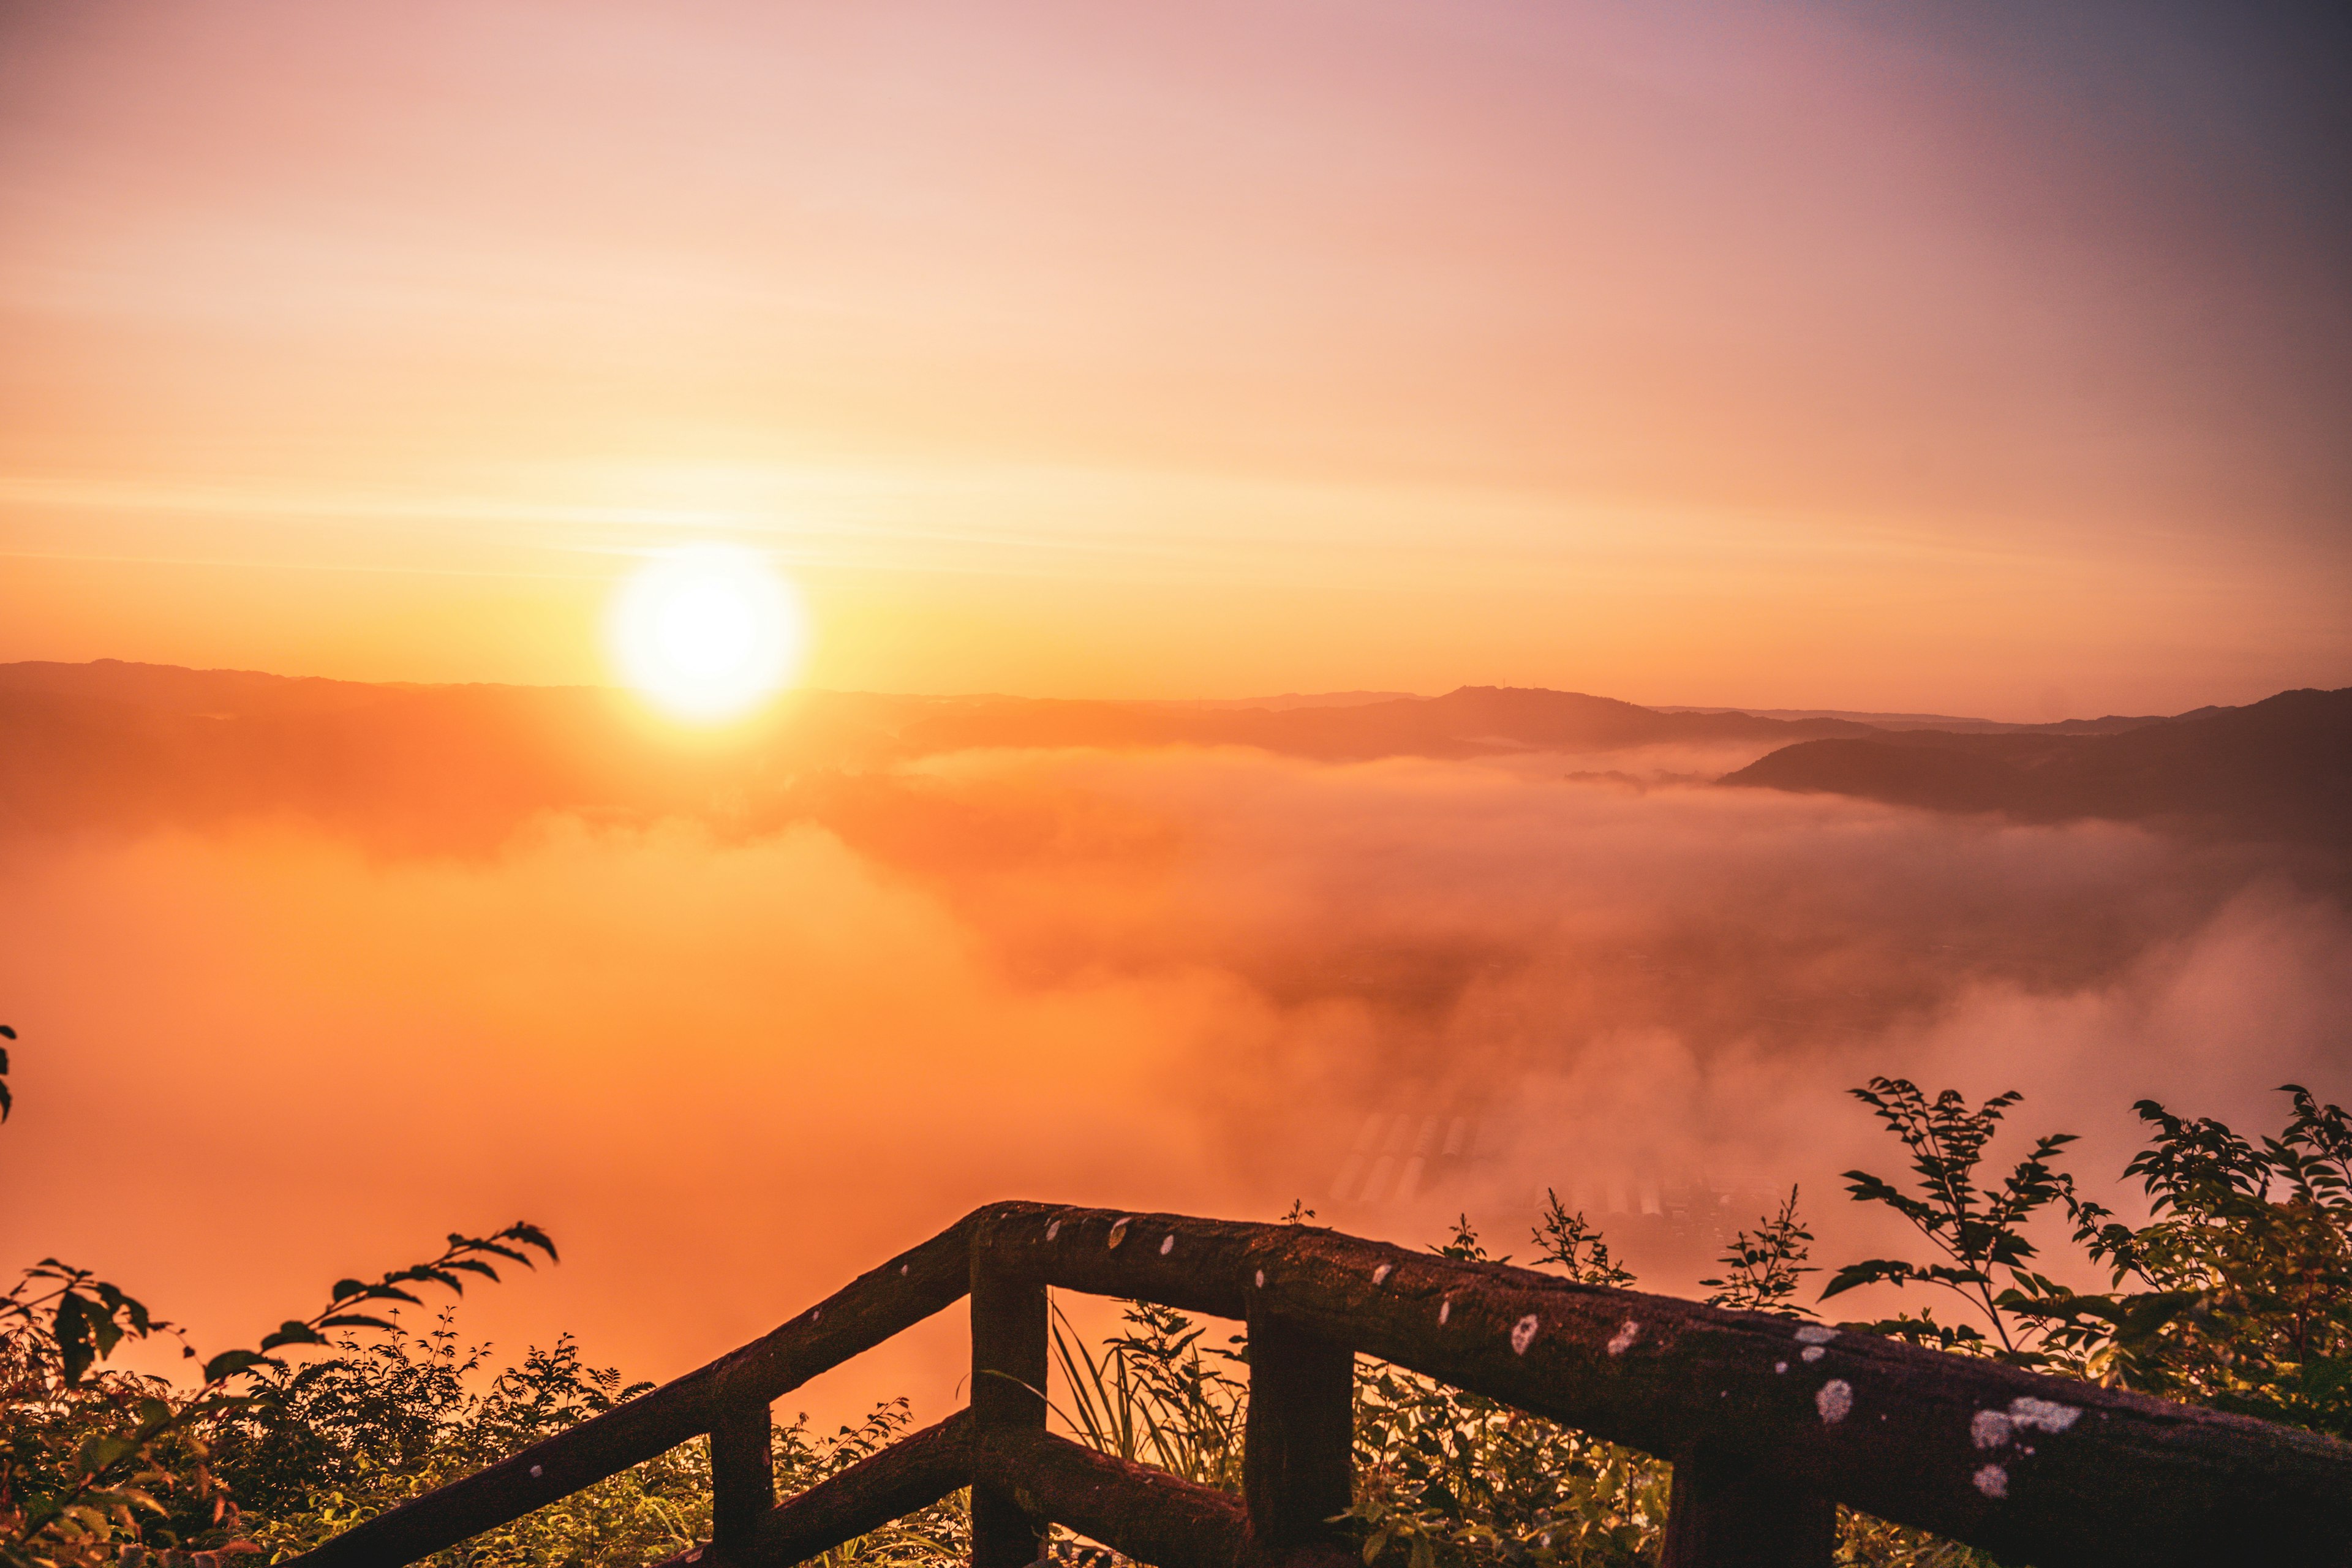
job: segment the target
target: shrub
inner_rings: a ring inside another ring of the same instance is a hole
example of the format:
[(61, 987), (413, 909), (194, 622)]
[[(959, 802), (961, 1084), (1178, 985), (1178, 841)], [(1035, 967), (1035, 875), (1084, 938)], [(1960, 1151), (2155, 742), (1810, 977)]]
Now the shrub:
[[(1878, 1079), (1858, 1090), (1913, 1155), (1914, 1192), (1862, 1171), (1847, 1173), (1855, 1199), (1893, 1207), (1944, 1255), (1930, 1264), (1876, 1258), (1838, 1270), (1823, 1299), (1864, 1283), (1933, 1284), (1962, 1299), (1983, 1323), (1937, 1323), (1930, 1310), (1855, 1326), (1948, 1349), (1993, 1353), (2009, 1362), (2352, 1437), (2352, 1118), (2298, 1085), (2283, 1086), (2292, 1110), (2282, 1131), (2252, 1142), (2218, 1121), (2183, 1119), (2152, 1100), (2135, 1106), (2150, 1139), (2124, 1170), (2148, 1199), (2149, 1222), (2136, 1228), (2078, 1193), (2073, 1177), (2050, 1163), (2072, 1134), (2047, 1135), (1996, 1185), (1976, 1175), (2013, 1091), (1970, 1109), (1953, 1089), (1930, 1100), (1908, 1080)], [(2078, 1292), (2028, 1266), (2036, 1251), (2021, 1227), (2053, 1206), (2066, 1212), (2085, 1261), (2108, 1272), (2109, 1291)]]
[[(255, 1402), (237, 1433), (223, 1444), (219, 1468), (239, 1494), (255, 1498), (253, 1542), (277, 1562), (309, 1550), (362, 1521), (483, 1468), (649, 1390), (650, 1384), (625, 1384), (617, 1369), (587, 1365), (570, 1335), (500, 1371), (480, 1393), (469, 1393), (466, 1376), (488, 1364), (488, 1345), (463, 1349), (446, 1312), (428, 1332), (344, 1341), (337, 1356), (271, 1376), (273, 1397)], [(685, 1551), (709, 1535), (711, 1500), (708, 1446), (690, 1442), (430, 1558), (438, 1568), (633, 1568)], [(782, 1491), (796, 1492), (889, 1445), (911, 1422), (906, 1401), (880, 1404), (864, 1421), (824, 1438), (811, 1432), (805, 1415), (773, 1431), (771, 1450)], [(951, 1499), (827, 1555), (826, 1563), (941, 1563), (969, 1549), (961, 1499)]]

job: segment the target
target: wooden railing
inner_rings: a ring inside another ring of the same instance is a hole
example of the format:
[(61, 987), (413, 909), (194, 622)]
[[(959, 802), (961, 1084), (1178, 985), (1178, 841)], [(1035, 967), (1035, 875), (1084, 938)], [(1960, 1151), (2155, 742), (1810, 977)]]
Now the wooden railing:
[[(632, 1402), (358, 1526), (297, 1560), (302, 1568), (399, 1568), (701, 1436), (709, 1438), (714, 1492), (713, 1541), (673, 1562), (717, 1568), (786, 1568), (970, 1486), (975, 1568), (1021, 1568), (1037, 1559), (1042, 1530), (1056, 1522), (1160, 1568), (1352, 1563), (1332, 1521), (1349, 1506), (1352, 1357), (1361, 1352), (1672, 1461), (1675, 1478), (1664, 1560), (1668, 1568), (1819, 1568), (1832, 1562), (1838, 1503), (2046, 1568), (2065, 1564), (2352, 1564), (2352, 1446), (2309, 1433), (1796, 1321), (1598, 1287), (1506, 1266), (1464, 1262), (1314, 1228), (1004, 1202), (983, 1208), (743, 1348)], [(1047, 1287), (1150, 1301), (1246, 1323), (1251, 1362), (1243, 1500), (1094, 1451), (1046, 1432)], [(768, 1450), (772, 1400), (970, 1294), (973, 1373), (969, 1407), (777, 1505)]]

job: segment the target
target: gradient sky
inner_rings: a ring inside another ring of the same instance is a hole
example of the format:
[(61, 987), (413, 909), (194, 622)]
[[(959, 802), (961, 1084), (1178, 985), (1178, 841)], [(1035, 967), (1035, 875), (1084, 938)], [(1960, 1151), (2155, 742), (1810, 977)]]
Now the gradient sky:
[(766, 550), (803, 585), (818, 627), (810, 679), (838, 688), (1150, 697), (1506, 681), (1670, 701), (1967, 710), (2021, 718), (2165, 710), (2352, 681), (2352, 204), (2344, 21), (2276, 6), (1481, 4), (1016, 5), (65, 4), (0, 0), (0, 658), (125, 658), (373, 679), (603, 681), (596, 626), (613, 583), (649, 549), (724, 539)]

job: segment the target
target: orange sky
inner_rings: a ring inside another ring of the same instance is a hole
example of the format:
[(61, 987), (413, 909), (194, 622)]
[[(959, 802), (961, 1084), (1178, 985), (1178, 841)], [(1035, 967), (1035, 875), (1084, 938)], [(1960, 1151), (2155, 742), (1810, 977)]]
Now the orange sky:
[(836, 688), (1152, 696), (1507, 681), (1667, 701), (1956, 710), (2021, 718), (2183, 708), (2352, 679), (2352, 483), (2341, 126), (2291, 28), (2162, 9), (1917, 25), (1838, 5), (860, 5), (207, 3), (198, 6), (0, 6), (0, 659), (112, 657), (385, 679), (607, 679), (595, 627), (614, 578), (648, 549), (711, 538), (767, 550), (803, 584), (817, 627), (809, 679)]

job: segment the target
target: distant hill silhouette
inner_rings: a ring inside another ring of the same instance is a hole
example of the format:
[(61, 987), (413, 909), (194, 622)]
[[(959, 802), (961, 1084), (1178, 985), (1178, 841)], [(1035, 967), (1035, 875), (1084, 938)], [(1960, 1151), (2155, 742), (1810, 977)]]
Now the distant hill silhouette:
[(2036, 725), (1948, 715), (1825, 710), (1737, 710), (1685, 706), (1657, 708), (1657, 711), (1670, 713), (1706, 713), (1742, 711), (1762, 718), (1794, 720), (1828, 718), (1848, 720), (1880, 731), (1934, 730), (1959, 733), (2033, 733), (2080, 734), (2116, 732), (2160, 721), (2161, 715), (2127, 716), (2110, 715), (2094, 719), (2071, 719)]
[(926, 755), (975, 749), (1242, 746), (1315, 761), (1615, 753), (1643, 747), (1727, 743), (1772, 751), (1725, 784), (1843, 794), (1942, 810), (2000, 811), (2035, 821), (2085, 816), (2190, 821), (2233, 833), (2342, 845), (2352, 693), (2293, 692), (2253, 706), (2147, 721), (2116, 719), (1970, 731), (1879, 729), (1850, 718), (1657, 710), (1598, 696), (1536, 689), (1468, 687), (1429, 699), (1364, 693), (1268, 700), (1264, 707), (816, 692), (793, 693), (754, 724), (703, 739), (654, 722), (628, 694), (592, 688), (383, 685), (100, 661), (0, 665), (0, 829), (23, 833), (195, 823), (280, 814), (339, 824), (377, 839), (429, 845), (493, 845), (530, 816), (551, 811), (628, 820), (687, 812), (751, 826), (785, 818), (814, 790), (838, 801), (871, 771)]
[(950, 700), (907, 727), (901, 740), (917, 752), (1005, 746), (1245, 745), (1290, 755), (1340, 762), (1406, 755), (1452, 759), (1526, 751), (1609, 751), (1641, 745), (1717, 740), (1775, 741), (1873, 733), (1867, 727), (1838, 720), (1774, 721), (1737, 713), (1667, 713), (1606, 698), (1535, 689), (1465, 687), (1437, 698), (1380, 700), (1340, 706), (1199, 710), (1159, 704), (997, 698)]
[(1239, 699), (1198, 699), (1163, 700), (1157, 705), (1203, 710), (1225, 710), (1246, 709), (1284, 710), (1314, 707), (1358, 706), (1375, 702), (1415, 700), (1418, 694), (1404, 691), (1357, 689), (1325, 693), (1284, 693), (1272, 696)]
[(244, 670), (203, 669), (103, 659), (84, 663), (29, 661), (0, 665), (0, 692), (50, 696), (72, 701), (103, 701), (171, 713), (234, 715), (243, 717), (286, 716), (324, 713), (373, 704), (398, 692), (425, 689), (310, 678), (292, 678)]
[(2108, 734), (1973, 734), (1924, 730), (1811, 741), (1779, 750), (1720, 781), (1727, 785), (1832, 793), (1946, 811), (1999, 812), (2030, 822), (2094, 817), (2159, 823), (2237, 837), (2318, 844), (2341, 851), (2352, 848), (2352, 689), (2288, 691), (2241, 709), (2209, 709)]
[[(1779, 721), (1730, 712), (1666, 713), (1609, 699), (1537, 689), (1472, 688), (1432, 699), (1369, 692), (1268, 698), (1261, 705), (804, 692), (784, 700), (771, 728), (796, 752), (854, 733), (858, 760), (977, 748), (1245, 745), (1302, 757), (1356, 760), (1404, 755), (1454, 757), (1539, 750), (1604, 751), (1647, 744), (1726, 739), (1766, 742), (1873, 732), (1865, 726), (1833, 719)], [(0, 664), (0, 700), (17, 725), (116, 728), (160, 742), (167, 733), (205, 747), (224, 743), (220, 724), (285, 741), (291, 732), (272, 726), (313, 726), (318, 736), (351, 737), (368, 727), (436, 731), (436, 739), (511, 749), (469, 729), (489, 712), (530, 730), (569, 726), (598, 713), (625, 726), (634, 700), (597, 688), (383, 685), (99, 660), (89, 664)], [(173, 727), (172, 720), (207, 720), (214, 727)]]

